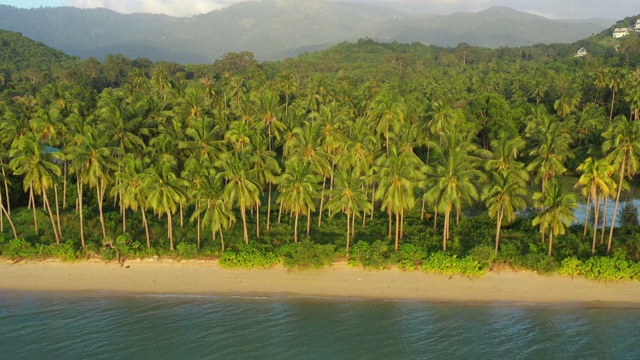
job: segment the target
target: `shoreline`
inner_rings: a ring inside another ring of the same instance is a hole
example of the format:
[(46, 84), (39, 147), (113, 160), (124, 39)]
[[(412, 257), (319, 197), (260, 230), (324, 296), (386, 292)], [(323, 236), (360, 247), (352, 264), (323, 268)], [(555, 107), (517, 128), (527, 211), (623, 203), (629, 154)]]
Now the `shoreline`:
[(289, 270), (281, 266), (265, 269), (225, 269), (213, 261), (191, 260), (128, 260), (122, 268), (117, 262), (90, 260), (69, 263), (56, 260), (13, 262), (0, 260), (0, 291), (67, 292), (84, 294), (149, 295), (292, 298), (309, 299), (420, 301), (439, 303), (549, 305), (610, 308), (640, 308), (640, 281), (602, 282), (556, 275), (540, 275), (530, 272), (489, 272), (478, 278), (424, 273), (420, 271), (409, 272), (393, 269), (376, 271), (349, 267), (344, 262), (319, 270)]

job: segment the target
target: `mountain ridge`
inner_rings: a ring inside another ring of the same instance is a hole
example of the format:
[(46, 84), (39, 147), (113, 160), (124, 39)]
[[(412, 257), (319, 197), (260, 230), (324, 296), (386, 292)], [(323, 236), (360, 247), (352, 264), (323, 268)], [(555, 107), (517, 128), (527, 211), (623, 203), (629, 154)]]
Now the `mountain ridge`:
[(20, 9), (6, 5), (0, 5), (0, 28), (18, 32), (72, 55), (103, 58), (109, 54), (120, 53), (132, 58), (141, 57), (185, 63), (211, 63), (227, 52), (251, 51), (260, 60), (275, 60), (293, 56), (311, 50), (320, 50), (343, 41), (354, 41), (361, 38), (370, 38), (379, 41), (419, 42), (441, 46), (455, 46), (459, 43), (495, 48), (503, 46), (523, 46), (537, 43), (574, 42), (598, 32), (608, 27), (591, 20), (567, 22), (521, 12), (508, 7), (494, 7), (474, 13), (462, 12), (448, 15), (412, 14), (375, 5), (335, 2), (320, 0), (265, 0), (258, 2), (243, 2), (204, 14), (183, 18), (139, 13), (126, 15), (105, 9), (82, 9), (67, 7)]

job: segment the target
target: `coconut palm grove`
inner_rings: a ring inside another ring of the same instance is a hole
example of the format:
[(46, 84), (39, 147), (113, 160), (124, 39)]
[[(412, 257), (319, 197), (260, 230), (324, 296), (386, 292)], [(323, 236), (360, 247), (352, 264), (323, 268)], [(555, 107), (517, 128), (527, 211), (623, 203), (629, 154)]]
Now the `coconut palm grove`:
[[(0, 89), (0, 212), (0, 246), (3, 256), (13, 259), (56, 257), (66, 260), (94, 257), (112, 259), (172, 257), (211, 259), (231, 267), (266, 267), (280, 263), (292, 267), (321, 267), (341, 259), (358, 266), (480, 275), (489, 268), (517, 268), (599, 279), (639, 279), (640, 232), (634, 203), (640, 167), (640, 36), (633, 33), (619, 40), (601, 34), (578, 43), (490, 49), (462, 45), (452, 48), (362, 40), (280, 61), (258, 62), (250, 52), (230, 53), (208, 65), (187, 65), (112, 54), (101, 60), (70, 57), (4, 31)], [(585, 56), (573, 56), (582, 46), (590, 52)]]

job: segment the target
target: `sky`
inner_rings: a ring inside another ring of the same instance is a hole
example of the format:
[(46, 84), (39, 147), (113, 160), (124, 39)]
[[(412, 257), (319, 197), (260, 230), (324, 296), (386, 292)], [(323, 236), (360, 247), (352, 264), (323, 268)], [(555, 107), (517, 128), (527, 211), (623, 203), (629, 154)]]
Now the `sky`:
[[(418, 12), (442, 15), (460, 11), (473, 12), (483, 10), (492, 6), (508, 6), (515, 9), (555, 19), (562, 18), (574, 18), (578, 19), (599, 18), (617, 20), (640, 13), (640, 4), (638, 0), (490, 0), (350, 0), (348, 1), (384, 6), (410, 12)], [(142, 12), (155, 13), (163, 13), (168, 15), (184, 17), (216, 10), (245, 0), (0, 0), (0, 4), (11, 5), (24, 8), (47, 6), (73, 6), (83, 8), (103, 7), (122, 13)]]

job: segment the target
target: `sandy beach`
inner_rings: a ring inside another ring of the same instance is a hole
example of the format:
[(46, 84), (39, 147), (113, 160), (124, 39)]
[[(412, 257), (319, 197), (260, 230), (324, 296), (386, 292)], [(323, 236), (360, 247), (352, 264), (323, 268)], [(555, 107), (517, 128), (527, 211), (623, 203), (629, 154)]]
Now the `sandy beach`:
[(6, 261), (0, 263), (0, 290), (103, 292), (149, 294), (204, 294), (226, 296), (296, 296), (363, 299), (408, 300), (473, 303), (568, 303), (589, 306), (616, 306), (640, 308), (640, 282), (630, 281), (615, 283), (596, 282), (580, 278), (573, 279), (559, 276), (543, 276), (528, 272), (489, 272), (481, 278), (472, 278), (395, 270), (372, 271), (349, 267), (344, 263), (338, 263), (331, 267), (319, 270), (290, 271), (280, 266), (266, 270), (233, 270), (222, 268), (212, 261), (128, 260), (122, 268), (118, 263), (95, 260), (67, 263), (52, 260), (48, 261), (13, 263)]

